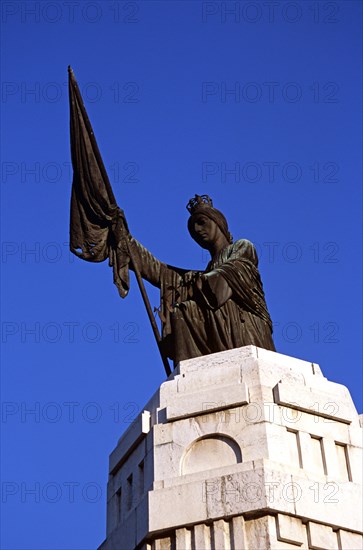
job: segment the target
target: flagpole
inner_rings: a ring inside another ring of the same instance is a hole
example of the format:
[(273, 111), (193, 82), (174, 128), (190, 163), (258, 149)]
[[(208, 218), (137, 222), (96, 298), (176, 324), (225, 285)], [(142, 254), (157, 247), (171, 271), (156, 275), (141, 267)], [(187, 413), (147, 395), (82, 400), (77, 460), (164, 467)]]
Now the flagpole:
[[(94, 134), (92, 127), (85, 108), (83, 102), (72, 68), (68, 65), (69, 81), (69, 88), (71, 86), (81, 109), (85, 125), (89, 135), (93, 151), (97, 160), (110, 200), (117, 206), (116, 200), (105, 168), (102, 159)], [(134, 260), (131, 249), (128, 242), (128, 254), (130, 258), (131, 268), (134, 271), (141, 294), (151, 325), (165, 370), (167, 376), (171, 375), (171, 369), (168, 360), (163, 351), (162, 346), (162, 342), (159, 330), (151, 307), (140, 271), (136, 261)], [(76, 109), (76, 105), (72, 105), (72, 109)], [(70, 98), (73, 96), (70, 93)]]
[(164, 354), (161, 345), (161, 338), (157, 324), (151, 308), (150, 304), (143, 281), (137, 263), (133, 259), (129, 244), (128, 245), (128, 252), (133, 270), (135, 274), (136, 278), (142, 297), (152, 328), (159, 350), (165, 370), (167, 377), (171, 374), (170, 366), (167, 358)]

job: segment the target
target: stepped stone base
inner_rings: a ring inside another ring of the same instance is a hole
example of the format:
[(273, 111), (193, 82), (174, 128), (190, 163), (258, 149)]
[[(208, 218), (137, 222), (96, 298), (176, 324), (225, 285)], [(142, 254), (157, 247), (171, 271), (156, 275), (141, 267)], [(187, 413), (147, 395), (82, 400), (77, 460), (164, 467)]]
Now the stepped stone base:
[(182, 362), (167, 381), (163, 383), (143, 411), (122, 437), (110, 457), (107, 512), (107, 538), (98, 550), (271, 550), (295, 548), (323, 550), (351, 550), (363, 548), (362, 529), (362, 430), (359, 418), (347, 388), (324, 378), (318, 365), (251, 346), (247, 346)]

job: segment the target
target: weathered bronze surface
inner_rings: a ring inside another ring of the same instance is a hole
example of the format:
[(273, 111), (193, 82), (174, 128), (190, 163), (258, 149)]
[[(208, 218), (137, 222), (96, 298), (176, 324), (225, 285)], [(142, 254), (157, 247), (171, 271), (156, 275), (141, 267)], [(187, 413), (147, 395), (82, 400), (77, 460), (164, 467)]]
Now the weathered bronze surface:
[(204, 272), (190, 271), (170, 266), (158, 260), (129, 233), (122, 211), (113, 231), (122, 265), (118, 273), (125, 293), (128, 289), (128, 249), (132, 251), (133, 260), (138, 266), (142, 277), (161, 290), (160, 316), (162, 323), (162, 344), (165, 354), (177, 363), (181, 360), (251, 344), (271, 350), (275, 350), (272, 338), (272, 323), (266, 306), (262, 284), (258, 269), (258, 259), (253, 243), (243, 239), (233, 242), (229, 232), (227, 222), (222, 213), (213, 207), (211, 199), (207, 195), (197, 196), (188, 203), (189, 216), (188, 229), (193, 239), (202, 247), (210, 252), (211, 258)]
[[(135, 273), (162, 357), (166, 373), (171, 373), (166, 357), (171, 358), (175, 364), (182, 360), (251, 344), (271, 350), (275, 349), (272, 337), (272, 323), (267, 309), (259, 271), (257, 254), (252, 243), (243, 239), (233, 242), (226, 220), (222, 213), (213, 207), (211, 199), (206, 195), (196, 195), (187, 205), (189, 213), (188, 228), (193, 239), (203, 248), (210, 252), (211, 258), (204, 272), (190, 271), (165, 264), (157, 259), (130, 234), (124, 213), (117, 205), (73, 72), (69, 68), (69, 84), (73, 178), (70, 229), (70, 248), (78, 257), (91, 262), (99, 262), (108, 258), (113, 269), (114, 281), (122, 298), (127, 296), (129, 289), (129, 267)], [(143, 284), (142, 278), (160, 289), (161, 302), (159, 312), (162, 325), (162, 333), (160, 337)]]

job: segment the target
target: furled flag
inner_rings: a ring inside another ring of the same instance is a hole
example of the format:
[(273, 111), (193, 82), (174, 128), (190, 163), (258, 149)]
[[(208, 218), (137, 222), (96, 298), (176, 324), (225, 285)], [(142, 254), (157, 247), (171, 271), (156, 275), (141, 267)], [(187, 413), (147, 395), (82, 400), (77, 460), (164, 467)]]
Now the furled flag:
[(72, 167), (73, 165), (73, 177), (70, 220), (70, 248), (73, 253), (84, 260), (92, 262), (102, 262), (109, 257), (109, 263), (113, 268), (114, 281), (121, 297), (126, 297), (129, 288), (128, 271), (125, 261), (125, 256), (118, 253), (111, 228), (122, 212), (118, 207), (97, 144), (93, 130), (85, 109), (78, 85), (71, 67), (69, 67), (70, 132)]
[(113, 267), (113, 278), (122, 299), (129, 293), (129, 262), (133, 268), (162, 359), (167, 376), (171, 373), (170, 366), (161, 346), (161, 339), (138, 267), (133, 261), (131, 256), (127, 237), (124, 242), (116, 242), (112, 229), (121, 217), (123, 226), (128, 234), (128, 226), (123, 212), (117, 205), (97, 144), (92, 127), (86, 112), (78, 86), (71, 68), (69, 67), (70, 130), (71, 144), (71, 154), (73, 170), (73, 177), (70, 220), (70, 248), (73, 253), (82, 259), (92, 262), (101, 262), (108, 258), (109, 265)]

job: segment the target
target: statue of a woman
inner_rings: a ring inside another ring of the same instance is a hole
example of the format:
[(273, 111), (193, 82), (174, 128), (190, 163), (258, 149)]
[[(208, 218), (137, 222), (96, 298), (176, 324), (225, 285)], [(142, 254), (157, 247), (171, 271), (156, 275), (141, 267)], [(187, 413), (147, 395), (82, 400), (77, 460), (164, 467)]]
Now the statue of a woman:
[[(222, 213), (213, 207), (211, 199), (207, 195), (197, 196), (186, 205), (190, 214), (188, 229), (193, 239), (202, 247), (210, 251), (211, 259), (204, 273), (175, 268), (159, 261), (130, 235), (123, 211), (118, 208), (74, 74), (69, 67), (69, 77), (71, 144), (73, 175), (70, 228), (70, 250), (79, 257), (90, 262), (101, 262), (108, 258), (120, 296), (124, 298), (129, 291), (129, 266), (135, 269), (138, 282), (142, 283), (140, 276), (159, 288), (161, 292), (161, 303), (159, 312), (162, 323), (162, 342), (157, 339), (164, 360), (166, 356), (174, 360), (174, 365), (181, 360), (252, 344), (271, 350), (275, 350), (272, 338), (272, 325), (265, 301), (256, 252), (251, 242), (244, 240), (233, 241), (225, 218)], [(152, 314), (141, 283), (140, 288), (152, 320)], [(164, 363), (167, 373), (170, 367)]]
[(211, 258), (204, 272), (192, 271), (172, 267), (158, 260), (134, 238), (130, 235), (121, 210), (113, 230), (117, 248), (117, 266), (114, 264), (115, 281), (122, 297), (126, 295), (129, 287), (128, 266), (130, 260), (129, 251), (137, 264), (142, 277), (161, 290), (160, 316), (162, 323), (162, 344), (164, 351), (174, 362), (247, 345), (254, 345), (271, 350), (275, 350), (272, 338), (272, 323), (267, 309), (260, 275), (257, 268), (258, 260), (253, 243), (243, 239), (234, 242), (228, 230), (227, 221), (221, 212), (213, 207), (211, 199), (206, 195), (197, 195), (186, 205), (190, 215), (188, 222), (188, 229), (193, 239), (203, 248), (210, 252)]

